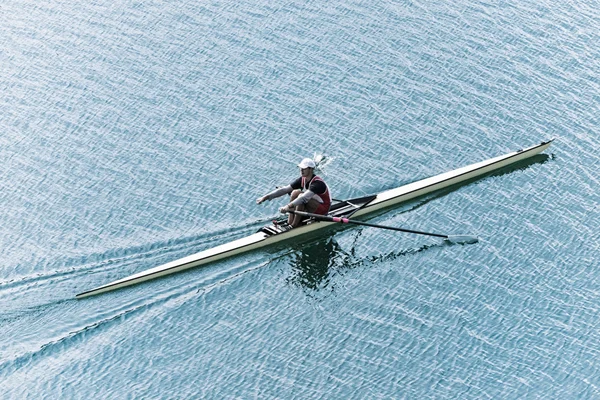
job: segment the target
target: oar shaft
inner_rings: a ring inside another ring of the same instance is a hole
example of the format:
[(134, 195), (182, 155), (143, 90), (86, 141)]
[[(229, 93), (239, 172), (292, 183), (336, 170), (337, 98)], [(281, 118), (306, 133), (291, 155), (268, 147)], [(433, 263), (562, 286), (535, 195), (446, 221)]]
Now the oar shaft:
[(425, 235), (443, 238), (448, 238), (448, 235), (446, 235), (435, 233), (425, 232), (421, 231), (389, 226), (374, 224), (358, 221), (350, 220), (346, 218), (341, 218), (333, 217), (334, 222), (348, 223), (365, 226), (378, 228), (391, 230), (409, 233)]
[(323, 221), (342, 223), (346, 223), (391, 230), (409, 233), (425, 235), (438, 237), (447, 239), (450, 236), (441, 234), (420, 231), (388, 226), (369, 223), (360, 221), (352, 220), (346, 218), (334, 217), (299, 211), (289, 211), (292, 213), (305, 217), (311, 217)]

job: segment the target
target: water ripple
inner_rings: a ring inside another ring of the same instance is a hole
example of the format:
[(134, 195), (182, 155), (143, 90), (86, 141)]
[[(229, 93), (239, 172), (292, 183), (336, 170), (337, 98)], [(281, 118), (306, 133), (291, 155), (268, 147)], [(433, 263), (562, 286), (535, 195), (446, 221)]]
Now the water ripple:
[[(94, 397), (298, 398), (589, 398), (598, 396), (598, 288), (597, 255), (599, 248), (598, 141), (598, 12), (595, 4), (519, 0), (500, 2), (349, 1), (231, 2), (60, 3), (10, 0), (3, 2), (3, 34), (0, 38), (0, 160), (0, 288), (2, 333), (0, 380), (9, 397), (84, 397), (93, 385)], [(430, 238), (365, 229), (347, 229), (226, 261), (83, 302), (71, 299), (75, 292), (245, 235), (274, 217), (283, 198), (257, 207), (253, 199), (297, 177), (297, 161), (318, 152), (331, 158), (325, 177), (336, 199), (374, 193), (555, 137), (546, 157), (375, 215), (376, 222), (450, 234), (472, 234), (481, 237), (476, 245), (450, 246)]]

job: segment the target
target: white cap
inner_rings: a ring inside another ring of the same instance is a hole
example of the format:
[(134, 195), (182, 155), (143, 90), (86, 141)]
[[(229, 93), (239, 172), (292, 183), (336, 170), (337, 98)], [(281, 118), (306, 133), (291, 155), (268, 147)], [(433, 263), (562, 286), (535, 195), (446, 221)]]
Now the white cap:
[(315, 162), (311, 159), (309, 158), (304, 158), (297, 166), (303, 169), (308, 168), (313, 168), (313, 170), (316, 166)]

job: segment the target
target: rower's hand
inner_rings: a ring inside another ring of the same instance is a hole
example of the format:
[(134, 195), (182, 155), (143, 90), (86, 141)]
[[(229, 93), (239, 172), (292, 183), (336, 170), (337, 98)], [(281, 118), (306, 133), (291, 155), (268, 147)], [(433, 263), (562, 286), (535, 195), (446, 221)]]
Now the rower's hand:
[(262, 196), (264, 197), (261, 197), (256, 200), (256, 204), (260, 204), (264, 202), (265, 200), (266, 202), (266, 196)]
[(283, 214), (288, 213), (290, 210), (289, 206), (287, 205), (285, 206), (284, 206), (280, 208), (279, 207), (279, 212)]

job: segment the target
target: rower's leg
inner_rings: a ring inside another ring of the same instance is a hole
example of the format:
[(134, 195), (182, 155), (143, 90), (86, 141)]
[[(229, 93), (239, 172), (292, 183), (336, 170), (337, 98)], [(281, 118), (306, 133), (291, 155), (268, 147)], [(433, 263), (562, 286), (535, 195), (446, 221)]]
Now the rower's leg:
[[(299, 219), (293, 214), (288, 214), (288, 224), (293, 227), (297, 226), (298, 225), (294, 225), (295, 219)], [(291, 202), (295, 200), (301, 193), (301, 191), (299, 190), (295, 190), (291, 193), (290, 202)], [(298, 222), (299, 225), (300, 221), (300, 219)]]
[[(320, 203), (314, 199), (310, 199), (312, 200), (309, 200), (308, 204), (302, 204), (296, 207), (296, 211), (303, 211), (314, 212), (318, 207)], [(287, 222), (294, 228), (300, 226), (302, 220), (302, 216), (298, 215), (293, 215), (293, 219), (291, 222)]]
[(310, 213), (315, 213), (320, 205), (320, 203), (316, 200), (314, 198), (309, 200), (305, 207), (305, 210)]
[[(293, 227), (291, 228), (295, 228), (297, 227), (301, 224), (302, 218), (300, 215), (292, 214), (294, 215), (290, 215), (289, 219), (292, 222), (287, 222)], [(297, 206), (295, 210), (298, 211), (304, 211), (305, 207), (302, 203), (301, 205)]]

